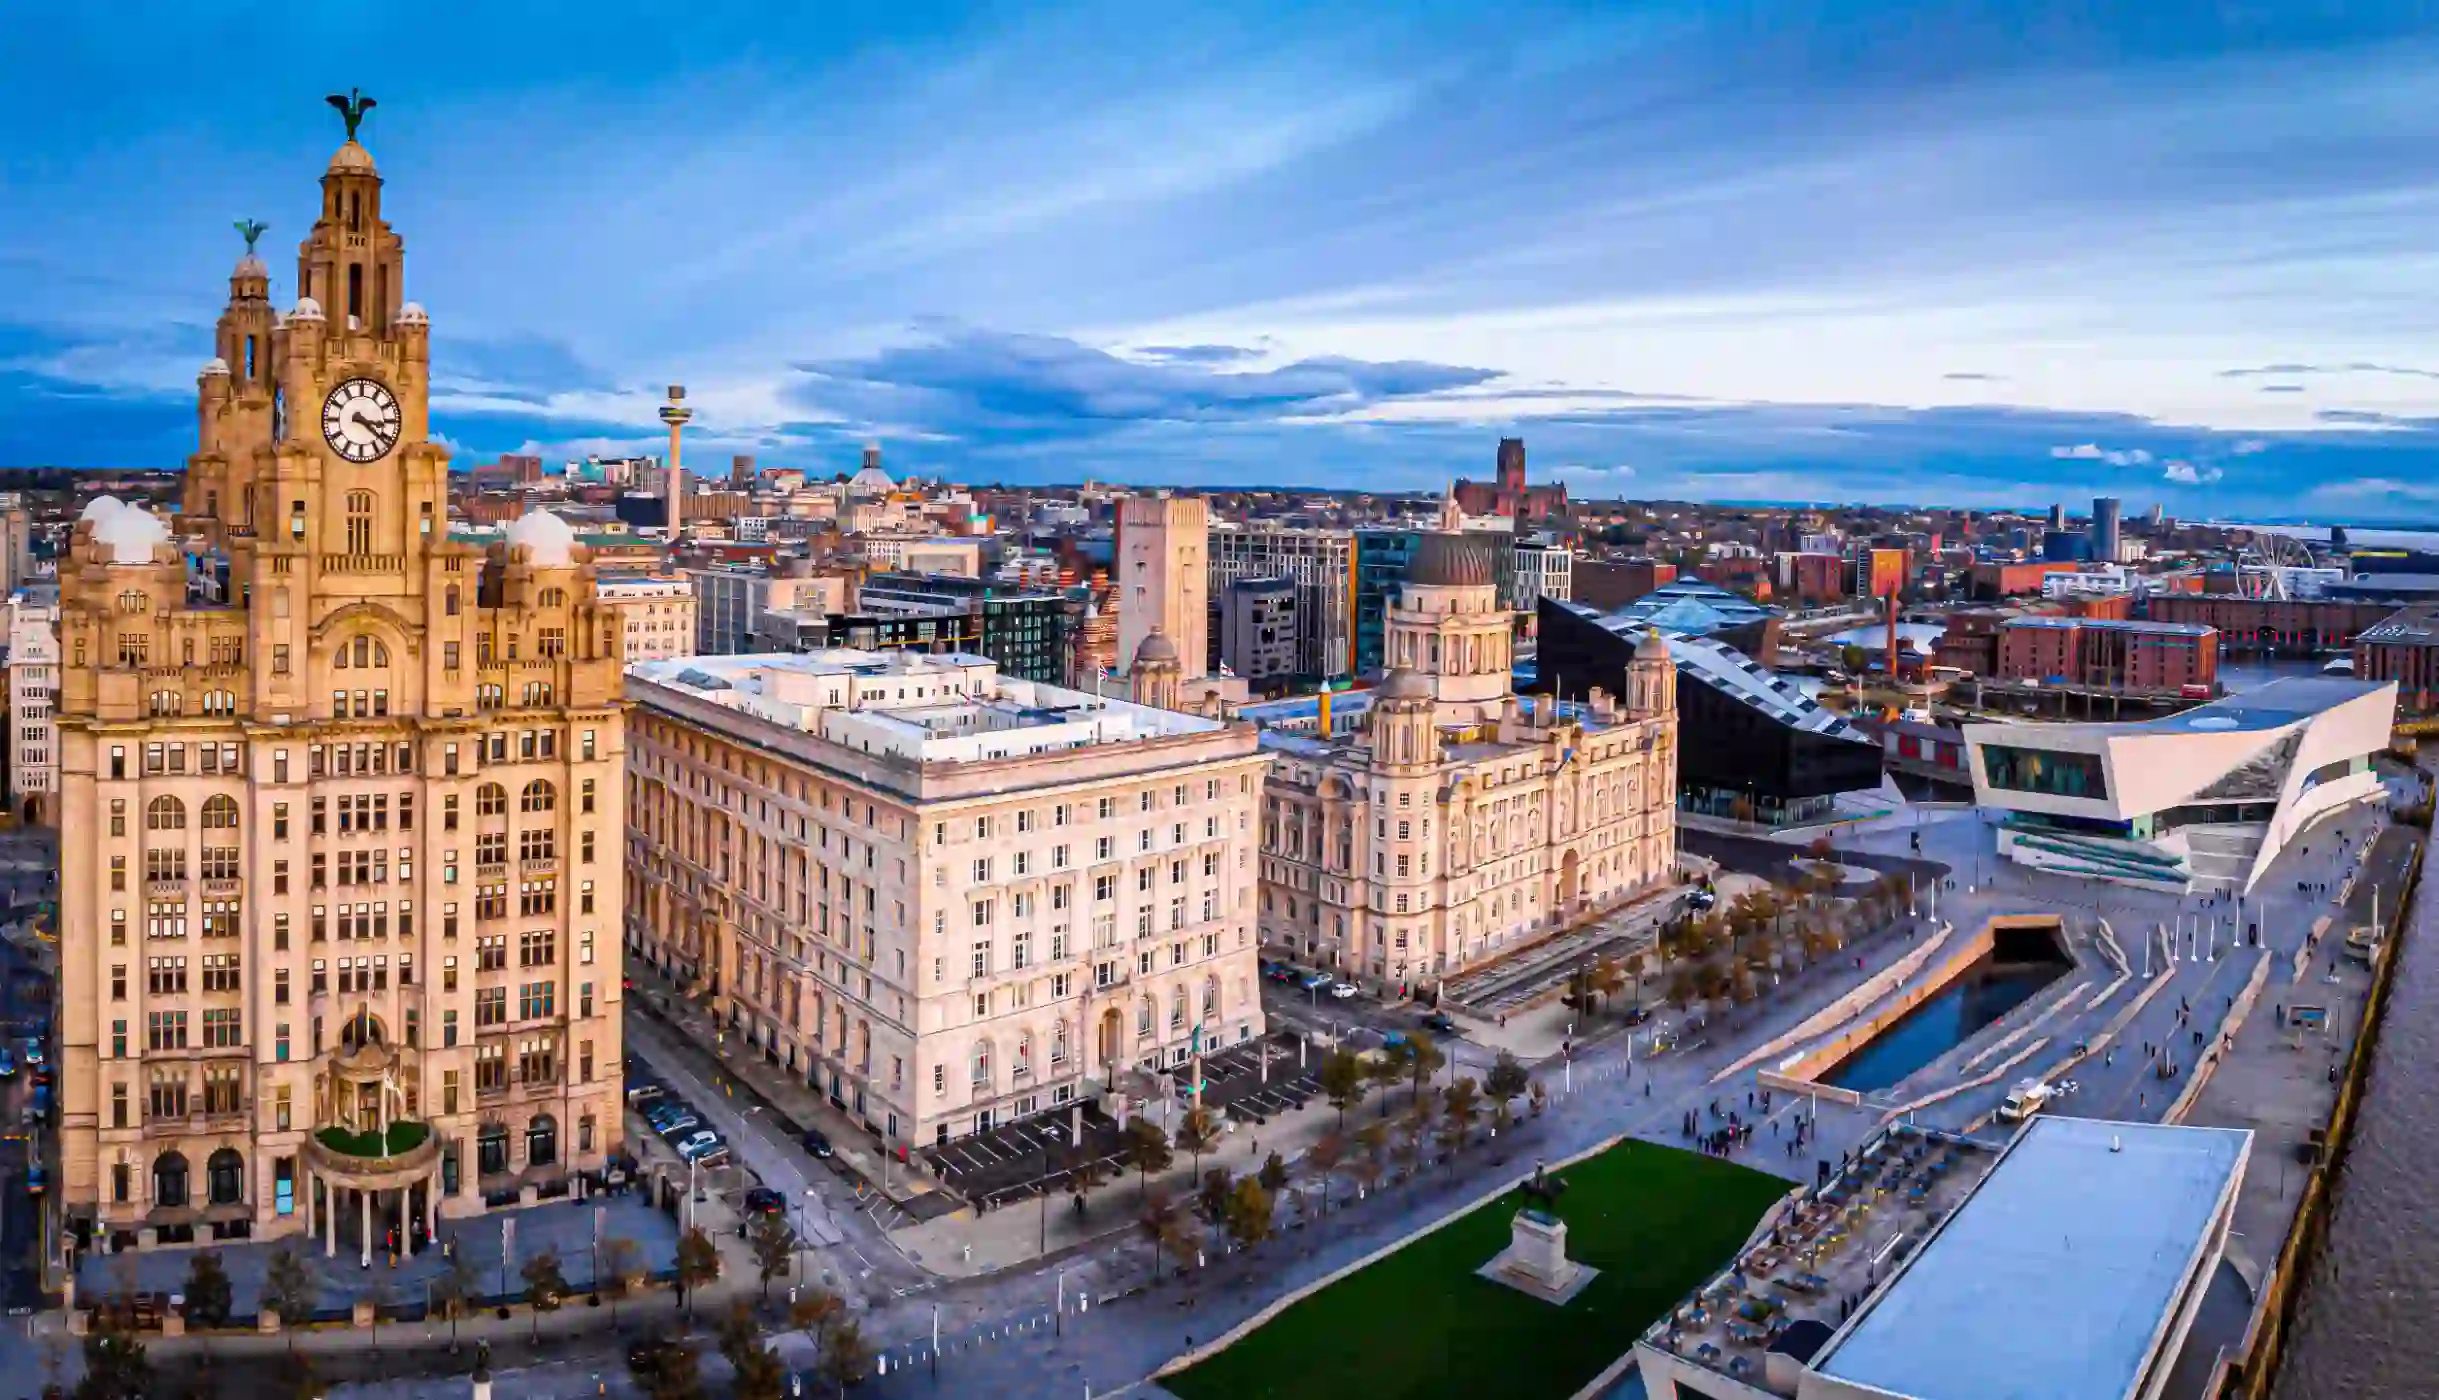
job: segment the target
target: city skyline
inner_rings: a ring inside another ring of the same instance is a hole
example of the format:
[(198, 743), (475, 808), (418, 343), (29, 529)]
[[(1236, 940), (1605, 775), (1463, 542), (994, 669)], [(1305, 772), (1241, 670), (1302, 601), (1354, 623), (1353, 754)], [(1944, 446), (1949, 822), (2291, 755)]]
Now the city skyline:
[(434, 421), (463, 466), (507, 452), (652, 452), (664, 385), (688, 383), (698, 463), (747, 450), (774, 464), (851, 467), (855, 443), (883, 439), (894, 469), (983, 480), (1426, 487), (1487, 472), (1498, 435), (1526, 437), (1536, 480), (1565, 479), (1577, 497), (2014, 504), (2106, 494), (2188, 515), (2408, 521), (2438, 514), (2439, 365), (2422, 361), (2430, 159), (2399, 120), (2426, 49), (2403, 13), (2231, 21), (2175, 4), (2130, 17), (2059, 19), (1949, 6), (1884, 22), (1790, 6), (1613, 17), (1546, 9), (1499, 28), (1449, 8), (1381, 20), (1324, 12), (1118, 25), (1090, 8), (989, 22), (954, 12), (700, 20), (663, 45), (549, 27), (551, 65), (528, 67), (542, 22), (494, 16), (439, 63), (412, 41), (333, 67), (367, 19), (295, 14), (259, 26), (261, 80), (190, 63), (221, 19), (171, 14), (134, 32), (65, 14), (28, 20), (47, 65), (0, 99), (34, 139), (7, 158), (0, 257), (0, 463), (167, 467), (184, 460), (217, 282), (240, 250), (229, 221), (262, 215), (277, 296), (295, 295), (280, 176), (327, 153), (329, 127), (299, 114), (319, 92), (358, 83), (381, 98), (364, 138), (402, 188), (424, 296), (460, 335), (435, 353)]

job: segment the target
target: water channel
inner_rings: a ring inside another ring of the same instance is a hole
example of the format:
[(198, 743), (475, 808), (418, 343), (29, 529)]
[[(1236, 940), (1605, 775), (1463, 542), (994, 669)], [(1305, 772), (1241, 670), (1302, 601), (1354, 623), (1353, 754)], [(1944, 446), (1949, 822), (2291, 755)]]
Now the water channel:
[(1936, 993), (1823, 1075), (1820, 1082), (1869, 1094), (1892, 1086), (1911, 1076), (2020, 1005), (2064, 973), (2071, 965), (2052, 948), (2048, 957), (2030, 945), (1997, 950), (1969, 965)]

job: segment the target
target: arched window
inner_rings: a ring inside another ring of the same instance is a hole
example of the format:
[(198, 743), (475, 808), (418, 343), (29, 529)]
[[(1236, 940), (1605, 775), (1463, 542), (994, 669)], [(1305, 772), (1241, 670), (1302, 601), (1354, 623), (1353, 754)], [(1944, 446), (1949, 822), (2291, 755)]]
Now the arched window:
[(185, 1158), (175, 1150), (163, 1153), (156, 1161), (153, 1174), (154, 1178), (153, 1204), (157, 1207), (181, 1208), (188, 1204), (188, 1166)]
[(233, 692), (216, 690), (205, 693), (203, 701), (203, 712), (208, 716), (233, 716), (236, 712), (236, 698)]
[(337, 669), (388, 667), (389, 659), (385, 645), (376, 638), (366, 635), (360, 635), (341, 643), (336, 652), (335, 665)]
[(508, 1170), (508, 1131), (503, 1123), (485, 1123), (478, 1130), (478, 1172), (485, 1174), (499, 1173)]
[(239, 824), (239, 809), (234, 800), (227, 795), (216, 795), (207, 799), (201, 807), (199, 825), (205, 830), (235, 830)]
[(148, 710), (149, 715), (156, 718), (180, 716), (183, 709), (182, 695), (175, 691), (155, 691), (149, 695)]
[(557, 1159), (557, 1132), (555, 1118), (547, 1114), (538, 1114), (530, 1121), (527, 1132), (528, 1140), (527, 1159), (530, 1166), (552, 1165)]
[(149, 830), (183, 830), (186, 825), (186, 812), (183, 804), (174, 797), (162, 796), (156, 798), (148, 805), (146, 825)]
[(488, 816), (505, 815), (509, 807), (505, 787), (496, 783), (485, 783), (477, 789), (477, 815)]
[(345, 497), (347, 550), (351, 554), (360, 555), (372, 553), (373, 518), (376, 506), (375, 494), (361, 489), (347, 492)]
[(207, 1162), (207, 1188), (209, 1204), (217, 1206), (241, 1203), (244, 1198), (244, 1164), (242, 1156), (233, 1148), (223, 1148), (214, 1152)]
[(566, 604), (565, 590), (551, 586), (540, 591), (538, 601), (540, 608), (551, 609), (562, 607)]
[(543, 813), (555, 810), (556, 800), (555, 787), (546, 780), (536, 779), (526, 785), (522, 791), (520, 805), (522, 811), (528, 813)]

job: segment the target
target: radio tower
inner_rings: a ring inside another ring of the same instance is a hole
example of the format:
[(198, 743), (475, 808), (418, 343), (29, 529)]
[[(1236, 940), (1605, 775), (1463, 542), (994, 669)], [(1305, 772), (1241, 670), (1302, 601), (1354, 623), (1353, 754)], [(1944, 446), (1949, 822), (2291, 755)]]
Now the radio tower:
[(679, 540), (682, 520), (683, 483), (681, 449), (682, 428), (691, 420), (693, 410), (684, 403), (685, 394), (683, 385), (669, 385), (667, 392), (667, 403), (659, 409), (659, 417), (668, 426), (669, 442), (666, 484), (667, 502), (666, 511), (669, 536), (673, 549)]

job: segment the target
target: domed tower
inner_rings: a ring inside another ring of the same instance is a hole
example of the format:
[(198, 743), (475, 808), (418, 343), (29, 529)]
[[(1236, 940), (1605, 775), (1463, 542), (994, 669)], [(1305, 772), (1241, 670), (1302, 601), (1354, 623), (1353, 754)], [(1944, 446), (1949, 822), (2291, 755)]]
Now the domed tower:
[(1495, 719), (1512, 691), (1511, 614), (1498, 606), (1497, 555), (1491, 540), (1478, 535), (1442, 532), (1423, 535), (1386, 624), (1386, 665), (1416, 672), (1432, 692), (1443, 722), (1464, 723)]
[(1376, 765), (1395, 768), (1436, 766), (1441, 759), (1436, 698), (1430, 680), (1411, 669), (1399, 668), (1391, 671), (1375, 693), (1368, 720), (1372, 738), (1373, 760)]
[(1637, 645), (1629, 669), (1629, 707), (1638, 716), (1673, 715), (1676, 710), (1676, 671), (1667, 646), (1656, 631), (1647, 631)]
[(1134, 703), (1160, 709), (1179, 708), (1179, 693), (1182, 681), (1182, 662), (1178, 649), (1161, 628), (1155, 625), (1139, 645), (1129, 667), (1129, 697)]

